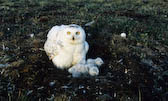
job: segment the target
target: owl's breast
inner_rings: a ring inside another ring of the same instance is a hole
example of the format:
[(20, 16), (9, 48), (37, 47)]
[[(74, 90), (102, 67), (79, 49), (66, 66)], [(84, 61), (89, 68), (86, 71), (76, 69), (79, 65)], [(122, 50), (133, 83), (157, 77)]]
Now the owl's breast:
[(73, 65), (78, 63), (82, 61), (85, 61), (86, 53), (85, 52), (84, 45), (82, 44), (78, 44), (75, 49), (73, 55), (73, 62), (72, 63)]
[(72, 66), (73, 58), (73, 57), (72, 53), (68, 52), (64, 50), (61, 51), (59, 51), (58, 55), (54, 57), (52, 61), (53, 61), (53, 63), (59, 68), (63, 68), (61, 69), (68, 68), (71, 66)]

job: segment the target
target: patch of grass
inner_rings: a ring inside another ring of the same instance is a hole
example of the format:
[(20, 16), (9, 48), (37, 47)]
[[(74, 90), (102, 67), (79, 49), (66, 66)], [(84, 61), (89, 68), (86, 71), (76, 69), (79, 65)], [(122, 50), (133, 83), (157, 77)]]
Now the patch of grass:
[[(0, 5), (4, 5), (8, 11), (9, 13), (6, 12), (6, 15), (1, 15), (4, 16), (9, 16), (5, 19), (10, 22), (11, 22), (12, 18), (11, 19), (9, 14), (14, 13), (15, 11), (14, 16), (20, 16), (18, 19), (20, 23), (26, 24), (27, 27), (30, 27), (36, 32), (38, 31), (38, 28), (44, 28), (42, 27), (50, 28), (54, 25), (61, 24), (76, 23), (82, 25), (93, 20), (102, 19), (102, 21), (100, 22), (96, 22), (97, 25), (101, 24), (101, 22), (105, 22), (106, 29), (104, 30), (109, 30), (111, 31), (108, 33), (116, 33), (120, 34), (122, 32), (131, 33), (136, 37), (140, 37), (141, 35), (140, 34), (147, 33), (152, 37), (150, 38), (155, 39), (160, 41), (166, 44), (168, 38), (167, 34), (167, 30), (168, 30), (166, 22), (168, 21), (168, 14), (167, 10), (168, 8), (163, 1), (155, 1), (157, 0), (151, 1), (149, 0), (148, 3), (143, 3), (142, 0), (136, 0), (138, 1), (130, 0), (106, 1), (102, 0), (98, 0), (90, 1), (84, 0), (78, 1), (74, 0), (70, 1), (51, 1), (49, 2), (45, 0), (39, 0), (31, 1), (33, 0), (26, 1), (18, 0), (16, 4), (12, 1), (8, 2), (6, 1)], [(17, 5), (17, 3), (21, 5), (22, 7), (18, 7), (16, 10), (13, 5)], [(42, 18), (43, 18), (46, 17), (47, 22), (40, 22), (38, 21), (43, 21)], [(2, 31), (9, 25), (2, 27), (1, 28)], [(55, 14), (53, 15), (52, 11), (55, 11)], [(28, 31), (24, 30), (23, 29), (23, 33)], [(29, 20), (24, 20), (24, 18), (28, 19)], [(34, 23), (34, 26), (30, 25)], [(14, 27), (15, 26), (8, 26), (10, 27)], [(12, 20), (17, 20), (16, 18)], [(27, 24), (31, 24), (29, 25), (27, 26)], [(17, 33), (21, 32), (18, 30), (20, 32), (15, 32)]]

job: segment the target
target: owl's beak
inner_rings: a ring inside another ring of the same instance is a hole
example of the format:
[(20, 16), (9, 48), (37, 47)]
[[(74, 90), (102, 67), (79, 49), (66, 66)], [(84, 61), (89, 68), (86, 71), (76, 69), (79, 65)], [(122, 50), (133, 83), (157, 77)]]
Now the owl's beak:
[(74, 42), (75, 39), (73, 35), (72, 39)]

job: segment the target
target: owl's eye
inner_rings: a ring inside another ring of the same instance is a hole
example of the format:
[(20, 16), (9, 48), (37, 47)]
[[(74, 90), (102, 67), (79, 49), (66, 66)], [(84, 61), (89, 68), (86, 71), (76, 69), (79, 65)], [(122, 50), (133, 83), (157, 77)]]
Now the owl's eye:
[(76, 32), (76, 35), (79, 35), (80, 33), (81, 32)]
[(72, 33), (69, 31), (66, 33), (69, 35)]

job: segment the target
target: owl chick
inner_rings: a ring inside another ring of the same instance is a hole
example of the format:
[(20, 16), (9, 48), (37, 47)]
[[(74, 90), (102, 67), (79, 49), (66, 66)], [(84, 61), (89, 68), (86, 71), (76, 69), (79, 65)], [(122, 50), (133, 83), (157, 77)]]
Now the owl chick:
[(99, 57), (95, 59), (87, 59), (87, 64), (95, 65), (99, 67), (104, 63), (103, 60)]
[(87, 66), (89, 69), (88, 68), (89, 72), (88, 70), (90, 76), (95, 76), (99, 75), (99, 67), (103, 64), (104, 64), (103, 60), (102, 59), (98, 57), (99, 58), (93, 59), (87, 59), (87, 63), (86, 61)]
[(76, 77), (87, 76), (97, 76), (99, 74), (99, 70), (98, 67), (92, 64), (77, 64), (68, 69), (68, 72), (72, 74), (72, 77)]
[(88, 71), (90, 76), (95, 76), (99, 75), (99, 70), (97, 66), (92, 65), (90, 66), (89, 67), (89, 71)]
[(99, 75), (99, 67), (104, 63), (102, 59), (101, 58), (97, 58), (95, 59), (88, 59), (86, 63), (87, 64), (80, 64), (82, 63), (77, 64), (72, 67), (68, 69), (68, 72), (72, 74), (72, 77), (79, 77), (83, 75), (83, 76), (87, 75), (91, 76), (95, 76)]
[(88, 51), (89, 47), (88, 43), (85, 41), (86, 37), (85, 30), (84, 32), (83, 28), (75, 24), (69, 24), (71, 25), (67, 25), (55, 26), (48, 32), (47, 39), (44, 45), (44, 49), (46, 53), (49, 57), (49, 59), (51, 59), (55, 66), (61, 69), (65, 69), (70, 67), (78, 63), (85, 63), (86, 61), (86, 55)]
[(84, 64), (77, 64), (68, 69), (68, 72), (72, 74), (72, 77), (79, 77), (83, 75), (87, 75), (89, 70), (89, 68)]

